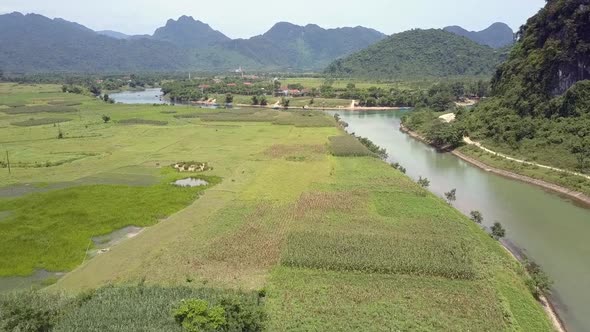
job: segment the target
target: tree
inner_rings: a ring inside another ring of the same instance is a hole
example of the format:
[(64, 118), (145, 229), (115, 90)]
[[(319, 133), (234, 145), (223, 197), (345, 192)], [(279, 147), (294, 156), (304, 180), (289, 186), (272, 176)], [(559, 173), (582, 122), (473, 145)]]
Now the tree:
[(506, 233), (506, 231), (501, 224), (502, 223), (496, 222), (495, 222), (491, 229), (492, 233), (491, 235), (495, 238), (494, 239), (498, 240), (505, 237)]
[(286, 110), (289, 106), (290, 102), (290, 100), (284, 97), (282, 97), (281, 100), (281, 104)]
[(482, 224), (484, 219), (482, 213), (478, 211), (472, 211), (470, 212), (471, 220), (472, 220), (478, 224)]
[(428, 188), (430, 185), (430, 180), (429, 180), (426, 178), (422, 178), (422, 176), (420, 176), (417, 182), (420, 186), (424, 188)]
[(110, 122), (111, 118), (110, 116), (106, 115), (102, 115), (102, 119), (105, 124), (109, 122)]
[(274, 80), (273, 85), (275, 91), (280, 89), (281, 87), (281, 82), (278, 80)]
[(446, 199), (449, 204), (452, 204), (452, 202), (456, 201), (456, 189), (452, 189), (451, 191), (444, 193)]
[(69, 90), (68, 89), (67, 85), (62, 85), (62, 88), (61, 89), (63, 93), (65, 93)]
[(225, 103), (228, 104), (232, 104), (234, 99), (232, 94), (228, 93), (227, 95), (226, 93), (225, 99)]
[(103, 97), (103, 101), (105, 102), (109, 102), (110, 97), (109, 96), (108, 94), (104, 94)]
[(101, 94), (101, 90), (100, 87), (94, 84), (93, 84), (89, 87), (89, 91), (95, 96), (99, 96)]
[(441, 147), (447, 147), (445, 146), (455, 147), (461, 144), (463, 140), (463, 131), (459, 125), (455, 124), (447, 123), (443, 122), (438, 119), (434, 119), (435, 122), (426, 133), (426, 137), (434, 146)]
[(527, 259), (525, 262), (525, 268), (531, 278), (527, 280), (527, 285), (532, 294), (538, 299), (541, 295), (549, 294), (552, 286), (553, 282), (549, 277), (542, 269), (540, 265), (534, 262)]
[(251, 99), (252, 101), (252, 105), (259, 105), (260, 102), (259, 101), (258, 96), (254, 95)]
[(263, 106), (267, 106), (268, 104), (268, 100), (267, 102), (266, 96), (261, 96), (260, 99), (260, 105)]
[(578, 164), (579, 169), (583, 171), (587, 168), (588, 160), (590, 160), (590, 138), (584, 139), (577, 139), (571, 146), (570, 150), (576, 157)]
[(0, 70), (0, 81), (3, 81), (4, 79), (4, 72), (1, 68)]

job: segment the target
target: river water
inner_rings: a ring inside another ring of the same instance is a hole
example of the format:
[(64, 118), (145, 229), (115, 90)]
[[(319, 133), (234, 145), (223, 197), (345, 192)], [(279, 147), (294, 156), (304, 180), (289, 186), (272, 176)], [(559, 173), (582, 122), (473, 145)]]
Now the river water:
[[(476, 209), (483, 213), (485, 225), (489, 227), (496, 221), (501, 222), (507, 231), (507, 240), (519, 248), (529, 257), (541, 265), (555, 282), (553, 300), (568, 330), (572, 332), (590, 332), (590, 210), (570, 200), (532, 185), (499, 176), (482, 170), (465, 162), (450, 154), (441, 153), (399, 131), (401, 117), (406, 111), (386, 111), (362, 112), (338, 111), (343, 121), (349, 124), (348, 131), (369, 138), (378, 145), (387, 149), (390, 162), (398, 162), (407, 169), (407, 174), (415, 180), (420, 176), (430, 179), (430, 190), (441, 196), (453, 188), (457, 188), (457, 200), (453, 205), (465, 214)], [(160, 102), (159, 89), (149, 89), (142, 93), (133, 92), (111, 95), (117, 102), (151, 104)]]
[(142, 91), (125, 91), (118, 93), (113, 93), (108, 96), (113, 99), (118, 103), (131, 104), (162, 104), (166, 103), (162, 95), (162, 92), (160, 88), (150, 88)]
[(569, 331), (577, 332), (590, 331), (590, 209), (580, 206), (569, 200), (535, 186), (502, 177), (482, 170), (469, 164), (450, 154), (443, 154), (399, 131), (401, 117), (405, 111), (351, 112), (339, 112), (341, 119), (349, 124), (348, 131), (369, 138), (378, 145), (387, 149), (389, 156), (389, 162), (398, 162), (407, 169), (407, 174), (416, 180), (420, 175), (431, 180), (430, 190), (441, 196), (450, 189), (457, 188), (457, 200), (454, 204), (458, 209), (467, 214), (473, 210), (481, 211), (485, 219), (484, 224), (489, 227), (496, 221), (500, 222), (506, 227), (508, 240), (520, 248), (531, 258), (540, 264), (555, 282), (553, 300), (557, 304), (559, 313)]

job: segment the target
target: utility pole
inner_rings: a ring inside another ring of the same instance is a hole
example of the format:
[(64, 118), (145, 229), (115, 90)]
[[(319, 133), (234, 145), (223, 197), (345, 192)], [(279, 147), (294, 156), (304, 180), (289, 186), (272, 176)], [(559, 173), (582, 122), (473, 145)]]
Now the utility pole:
[(6, 157), (7, 163), (9, 174), (11, 174), (11, 167), (10, 163), (8, 150), (6, 150)]

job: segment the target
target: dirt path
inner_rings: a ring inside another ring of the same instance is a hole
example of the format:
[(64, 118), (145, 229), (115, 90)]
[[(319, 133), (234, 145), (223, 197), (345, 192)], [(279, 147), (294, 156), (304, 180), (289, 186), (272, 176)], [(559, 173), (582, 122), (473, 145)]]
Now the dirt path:
[(494, 155), (499, 156), (505, 159), (519, 163), (534, 166), (559, 172), (565, 173), (582, 177), (590, 180), (590, 175), (580, 173), (562, 169), (540, 164), (526, 161), (524, 160), (518, 159), (496, 152), (485, 147), (480, 143), (472, 140), (468, 137), (464, 137), (463, 140), (466, 144), (475, 146), (484, 151)]

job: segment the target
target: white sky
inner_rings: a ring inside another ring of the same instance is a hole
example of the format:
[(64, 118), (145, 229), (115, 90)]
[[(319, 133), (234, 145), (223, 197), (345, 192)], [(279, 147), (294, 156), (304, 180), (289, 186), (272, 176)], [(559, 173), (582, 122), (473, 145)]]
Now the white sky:
[(0, 0), (0, 14), (18, 11), (24, 13), (38, 13), (52, 18), (57, 17), (76, 22), (95, 30), (114, 30), (129, 34), (152, 34), (155, 29), (164, 25), (169, 18), (177, 18), (182, 15), (191, 16), (208, 24), (232, 38), (245, 38), (264, 33), (276, 22), (285, 21), (302, 25), (314, 23), (326, 28), (361, 25), (390, 34), (414, 28), (440, 28), (450, 25), (459, 25), (469, 30), (480, 30), (497, 21), (505, 22), (515, 30), (523, 24), (545, 4), (545, 0), (490, 0), (486, 1), (466, 0), (337, 0), (297, 0), (293, 1), (271, 0), (218, 0), (214, 1), (196, 0), (108, 0), (94, 1), (72, 0)]

